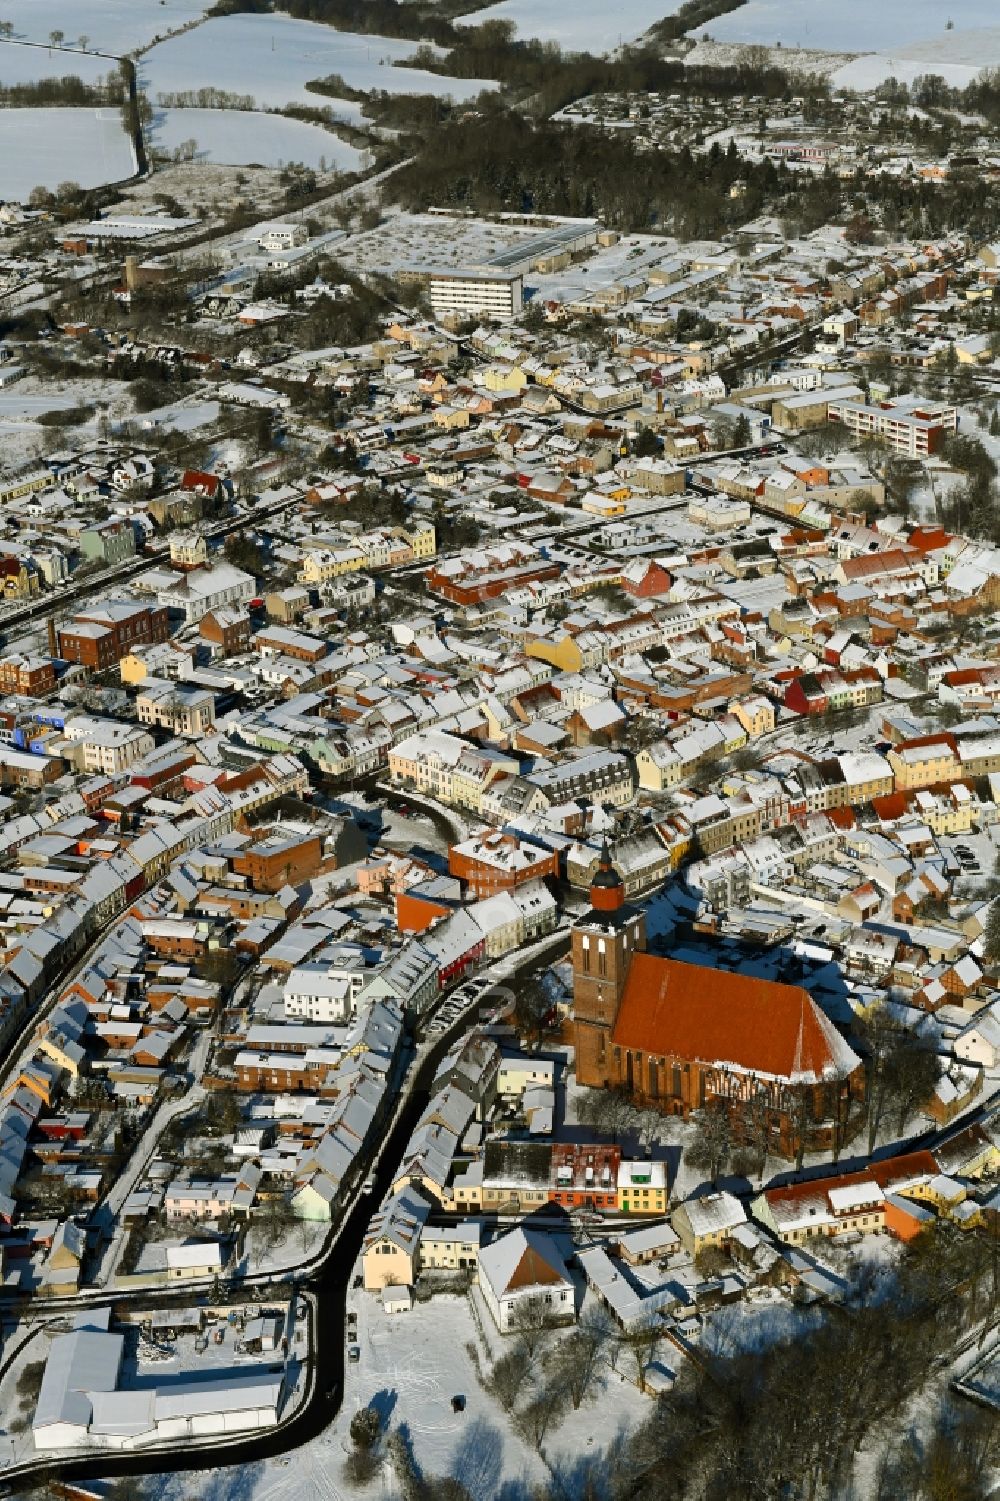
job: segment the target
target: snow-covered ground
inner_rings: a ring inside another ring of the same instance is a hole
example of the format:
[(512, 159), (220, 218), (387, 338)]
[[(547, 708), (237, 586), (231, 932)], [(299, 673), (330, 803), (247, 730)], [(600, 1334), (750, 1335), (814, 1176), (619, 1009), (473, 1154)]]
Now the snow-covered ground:
[[(14, 39), (47, 43), (51, 31), (64, 32), (66, 48), (75, 46), (82, 35), (88, 39), (88, 48), (122, 56), (147, 45), (154, 39), (200, 18), (209, 7), (210, 0), (5, 0), (1, 17), (12, 22)], [(58, 73), (79, 72), (77, 66), (57, 68)]]
[[(443, 1294), (416, 1306), (409, 1315), (386, 1316), (376, 1296), (352, 1292), (349, 1305), (357, 1310), (360, 1362), (346, 1364), (344, 1401), (336, 1420), (320, 1437), (287, 1456), (216, 1474), (212, 1495), (250, 1501), (357, 1501), (400, 1494), (388, 1475), (361, 1490), (343, 1478), (350, 1419), (358, 1408), (371, 1404), (382, 1414), (384, 1431), (407, 1430), (416, 1464), (426, 1477), (460, 1476), (476, 1501), (528, 1501), (534, 1485), (547, 1477), (543, 1457), (514, 1433), (508, 1416), (478, 1382), (466, 1345), (476, 1344), (482, 1361), (486, 1355), (467, 1299)], [(650, 1410), (631, 1384), (606, 1369), (597, 1381), (593, 1395), (545, 1437), (545, 1454), (556, 1469), (568, 1474)], [(199, 1492), (203, 1477), (181, 1473), (156, 1479), (156, 1501), (183, 1501)], [(465, 1411), (453, 1413), (451, 1397), (464, 1396)], [(491, 1346), (495, 1330), (486, 1330)]]
[(628, 0), (612, 6), (605, 0), (502, 0), (499, 4), (477, 12), (467, 18), (465, 23), (470, 25), (489, 20), (506, 20), (514, 23), (520, 36), (555, 42), (565, 51), (605, 53), (633, 41), (658, 20), (677, 11), (683, 0)]
[(117, 64), (107, 57), (86, 53), (25, 44), (14, 41), (1, 40), (0, 45), (0, 84), (6, 86), (28, 84), (52, 78), (75, 76), (90, 86), (117, 72)]
[(157, 428), (174, 431), (194, 431), (211, 425), (218, 421), (221, 406), (215, 401), (200, 401), (192, 403), (179, 402), (134, 416), (128, 414), (127, 420), (142, 427)]
[[(864, 51), (890, 51), (910, 57), (912, 44), (932, 42), (934, 59), (962, 61), (945, 52), (972, 28), (988, 28), (996, 32), (996, 42), (1000, 45), (1000, 32), (996, 0), (948, 0), (887, 0), (875, 7), (866, 0), (841, 0), (835, 5), (827, 5), (818, 0), (748, 0), (747, 4), (702, 26), (694, 35), (709, 34), (715, 41), (788, 46), (857, 53)], [(991, 59), (981, 55), (978, 65), (985, 66)], [(947, 21), (954, 22), (954, 30), (946, 31)]]
[(189, 140), (197, 142), (195, 161), (230, 165), (280, 167), (290, 162), (302, 163), (311, 168), (352, 172), (361, 170), (364, 164), (363, 153), (321, 126), (262, 112), (212, 109), (165, 109), (156, 112), (149, 138), (153, 151), (169, 154)]
[(133, 147), (123, 128), (120, 112), (114, 109), (93, 110), (81, 108), (0, 109), (0, 200), (23, 202), (37, 185), (54, 191), (63, 182), (75, 182), (82, 188), (91, 188), (130, 177), (137, 171)]
[(749, 0), (748, 4), (704, 24), (694, 35), (698, 38), (711, 37), (716, 43), (811, 49), (816, 52), (860, 54), (831, 73), (834, 85), (862, 90), (873, 88), (891, 76), (910, 83), (918, 75), (933, 72), (958, 88), (971, 81), (982, 68), (1000, 65), (1000, 20), (996, 0), (959, 0), (944, 6), (940, 0), (888, 0), (874, 8), (864, 0), (842, 0), (835, 6), (823, 5), (817, 0)]
[(495, 85), (483, 80), (450, 78), (394, 65), (414, 55), (418, 43), (338, 31), (330, 27), (277, 15), (240, 14), (209, 19), (201, 26), (161, 43), (144, 56), (139, 70), (143, 86), (155, 102), (157, 95), (211, 87), (253, 97), (258, 106), (280, 109), (293, 102), (319, 106), (329, 101), (305, 88), (306, 82), (338, 74), (353, 88), (365, 91), (382, 90), (392, 93), (448, 95), (464, 101)]
[[(940, 77), (951, 87), (963, 88), (974, 80), (984, 65), (964, 65), (895, 54), (871, 53), (851, 60), (832, 74), (831, 81), (835, 87), (848, 88), (861, 92), (877, 88), (889, 78), (894, 78), (902, 83), (911, 84), (916, 78), (931, 72)], [(991, 65), (1000, 60), (1000, 44), (993, 43)]]

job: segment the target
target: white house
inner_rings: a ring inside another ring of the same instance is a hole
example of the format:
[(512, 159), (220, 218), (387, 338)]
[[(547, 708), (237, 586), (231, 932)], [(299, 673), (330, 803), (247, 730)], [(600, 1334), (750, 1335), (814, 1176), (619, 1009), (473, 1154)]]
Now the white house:
[(962, 1061), (977, 1064), (988, 1070), (1000, 1068), (1000, 1001), (980, 1011), (955, 1039), (954, 1048), (955, 1056)]
[(484, 1299), (500, 1332), (508, 1333), (516, 1321), (518, 1307), (535, 1298), (542, 1300), (554, 1320), (575, 1319), (575, 1289), (564, 1262), (552, 1238), (539, 1232), (518, 1227), (479, 1252), (479, 1281)]

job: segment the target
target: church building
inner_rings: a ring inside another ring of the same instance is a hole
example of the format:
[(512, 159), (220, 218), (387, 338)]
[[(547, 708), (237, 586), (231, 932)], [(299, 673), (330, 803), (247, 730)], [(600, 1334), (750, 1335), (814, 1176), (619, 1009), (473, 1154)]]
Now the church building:
[(829, 1148), (846, 1122), (851, 1101), (863, 1094), (864, 1070), (860, 1059), (803, 987), (778, 983), (647, 954), (644, 914), (625, 902), (623, 885), (605, 846), (591, 889), (591, 910), (574, 925), (572, 941), (576, 1075), (583, 1086), (625, 1088), (639, 1103), (685, 1115), (719, 1098), (730, 1102), (735, 1115), (753, 1099), (767, 1110), (773, 1150), (794, 1156), (801, 1137), (810, 1149)]

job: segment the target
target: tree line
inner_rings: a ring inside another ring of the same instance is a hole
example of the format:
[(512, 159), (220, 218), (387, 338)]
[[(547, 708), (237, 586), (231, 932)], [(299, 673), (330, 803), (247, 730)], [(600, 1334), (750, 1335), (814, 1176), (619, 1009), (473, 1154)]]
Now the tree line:
[[(788, 170), (769, 161), (744, 163), (733, 149), (696, 158), (686, 147), (640, 156), (621, 134), (596, 135), (553, 122), (533, 123), (494, 99), (474, 118), (443, 122), (421, 154), (387, 180), (385, 192), (406, 207), (419, 212), (429, 203), (484, 213), (501, 211), (601, 218), (607, 225), (624, 230), (661, 228), (685, 238), (713, 237), (757, 214), (788, 187)], [(745, 192), (736, 199), (729, 192), (736, 181), (745, 183)]]
[(121, 74), (112, 73), (96, 82), (85, 83), (78, 75), (71, 74), (24, 83), (0, 85), (0, 107), (8, 108), (47, 107), (77, 107), (98, 108), (121, 105), (124, 97)]

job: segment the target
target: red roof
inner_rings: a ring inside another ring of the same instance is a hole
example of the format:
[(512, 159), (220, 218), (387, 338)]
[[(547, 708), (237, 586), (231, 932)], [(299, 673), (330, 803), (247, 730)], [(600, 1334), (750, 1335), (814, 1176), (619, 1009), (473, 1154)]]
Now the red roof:
[(908, 545), (924, 553), (946, 547), (952, 539), (952, 535), (937, 526), (917, 526), (909, 533)]
[(879, 818), (886, 821), (891, 821), (906, 815), (909, 805), (909, 801), (903, 793), (895, 792), (872, 799), (872, 805)]
[(613, 1032), (614, 1045), (654, 1055), (715, 1063), (781, 1079), (819, 1079), (851, 1074), (860, 1061), (803, 988), (639, 953), (634, 954)]
[(853, 809), (847, 805), (826, 810), (827, 816), (836, 827), (843, 831), (848, 831), (856, 827), (857, 821)]
[(893, 1186), (925, 1175), (936, 1176), (939, 1172), (938, 1163), (930, 1151), (920, 1150), (915, 1152), (873, 1162), (865, 1168), (855, 1172), (790, 1184), (765, 1191), (765, 1197), (770, 1204), (779, 1203), (789, 1204), (814, 1198), (818, 1192), (825, 1195), (834, 1189), (874, 1182), (885, 1192), (891, 1190)]

